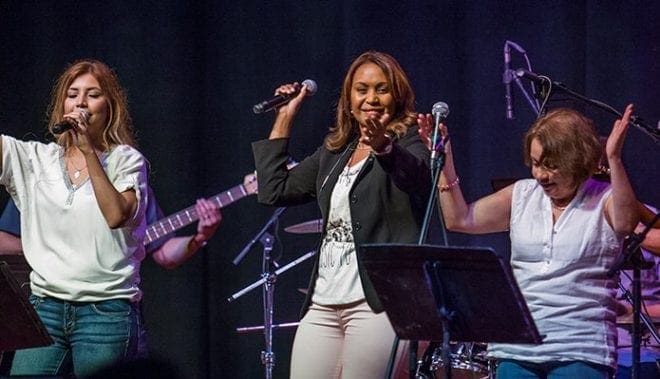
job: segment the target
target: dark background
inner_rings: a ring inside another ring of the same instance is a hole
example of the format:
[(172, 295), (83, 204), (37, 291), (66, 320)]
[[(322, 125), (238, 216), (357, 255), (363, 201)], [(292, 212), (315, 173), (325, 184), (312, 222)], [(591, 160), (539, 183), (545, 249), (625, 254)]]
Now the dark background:
[[(253, 115), (252, 104), (270, 96), (279, 84), (313, 78), (320, 90), (302, 106), (292, 138), (292, 153), (300, 159), (314, 151), (332, 123), (342, 78), (352, 59), (370, 48), (394, 55), (409, 75), (416, 93), (418, 111), (429, 112), (433, 103), (444, 100), (452, 108), (449, 120), (457, 168), (466, 198), (472, 200), (491, 191), (491, 178), (530, 176), (522, 162), (521, 137), (536, 116), (515, 87), (516, 120), (506, 121), (502, 81), (504, 41), (510, 39), (525, 47), (534, 69), (580, 93), (602, 101), (621, 111), (629, 101), (636, 105), (636, 113), (655, 127), (660, 117), (660, 27), (660, 5), (653, 1), (501, 1), (479, 2), (445, 1), (194, 1), (0, 1), (0, 132), (19, 137), (45, 140), (45, 112), (54, 80), (68, 63), (80, 58), (97, 58), (115, 68), (128, 94), (141, 150), (151, 162), (150, 180), (167, 215), (193, 204), (196, 198), (213, 195), (238, 184), (254, 168), (250, 142), (267, 137), (274, 115)], [(260, 278), (262, 249), (258, 243), (238, 267), (231, 261), (269, 218), (274, 209), (258, 205), (253, 195), (223, 209), (224, 220), (216, 236), (201, 253), (180, 269), (168, 272), (147, 259), (143, 265), (144, 303), (153, 354), (174, 364), (188, 378), (264, 376), (259, 356), (264, 344), (261, 334), (236, 334), (238, 326), (260, 325), (263, 319), (261, 294), (259, 288), (228, 304), (227, 297)], [(624, 157), (634, 187), (641, 201), (659, 206), (658, 146), (637, 129), (630, 129)], [(307, 261), (278, 277), (275, 296), (275, 322), (296, 322), (303, 295), (296, 289), (307, 286), (311, 263)], [(316, 235), (296, 235), (280, 231), (276, 250), (283, 265), (315, 247)], [(276, 360), (275, 377), (286, 378), (294, 329), (274, 331)], [(451, 244), (491, 246), (506, 256), (508, 247), (507, 235), (470, 236), (450, 235)], [(280, 228), (320, 217), (314, 204), (290, 209), (280, 219)], [(608, 134), (614, 118), (605, 112), (577, 105), (598, 123), (600, 134)], [(513, 52), (513, 69), (525, 65), (522, 55)]]

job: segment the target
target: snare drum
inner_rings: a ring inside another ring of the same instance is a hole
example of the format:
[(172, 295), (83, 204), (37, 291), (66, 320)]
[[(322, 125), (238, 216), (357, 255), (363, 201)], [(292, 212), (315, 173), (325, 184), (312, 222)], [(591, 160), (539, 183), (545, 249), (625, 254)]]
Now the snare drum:
[[(452, 379), (495, 379), (495, 360), (486, 357), (486, 344), (478, 343), (450, 343), (449, 360), (451, 364)], [(442, 357), (442, 347), (440, 343), (420, 341), (417, 351), (417, 360), (415, 378), (422, 379), (445, 379), (445, 366)], [(409, 373), (407, 361), (408, 341), (400, 343), (395, 366), (393, 378), (400, 379), (409, 379)]]
[[(494, 361), (486, 357), (486, 344), (478, 343), (450, 343), (449, 359), (451, 367), (452, 378), (459, 379), (494, 379)], [(445, 378), (446, 365), (443, 361), (441, 344), (437, 344), (431, 343), (421, 360), (418, 369), (418, 375), (425, 375), (430, 378), (439, 379)]]

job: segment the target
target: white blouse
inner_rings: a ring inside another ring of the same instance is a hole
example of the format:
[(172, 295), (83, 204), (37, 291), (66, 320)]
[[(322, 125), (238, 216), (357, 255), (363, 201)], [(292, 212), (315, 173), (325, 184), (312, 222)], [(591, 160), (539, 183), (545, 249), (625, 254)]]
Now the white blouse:
[(511, 252), (511, 265), (516, 279), (543, 340), (541, 345), (509, 344), (489, 344), (489, 352), (492, 357), (540, 363), (550, 361), (586, 361), (612, 367), (616, 366), (616, 347), (615, 306), (616, 278), (607, 278), (607, 272), (621, 249), (622, 236), (617, 236), (604, 217), (605, 202), (611, 193), (610, 184), (589, 180), (580, 187), (575, 197), (553, 225), (551, 201), (535, 180), (520, 180), (514, 185), (510, 224)]
[(120, 192), (133, 189), (138, 199), (138, 209), (126, 226), (114, 230), (109, 227), (99, 207), (89, 178), (77, 186), (72, 185), (65, 168), (63, 147), (53, 143), (26, 142), (2, 135), (2, 172), (0, 176), (0, 184), (5, 185), (21, 213), (21, 227), (24, 256), (33, 270), (30, 275), (32, 293), (42, 297), (47, 296), (68, 301), (98, 301), (121, 298), (136, 301), (140, 299), (139, 276), (140, 263), (145, 254), (143, 239), (146, 226), (145, 215), (147, 200), (145, 159), (138, 151), (128, 145), (118, 145), (101, 157), (101, 163), (114, 187)]
[(312, 300), (315, 304), (328, 305), (349, 304), (366, 298), (359, 276), (356, 252), (352, 231), (352, 223), (349, 202), (349, 193), (358, 175), (367, 160), (366, 158), (351, 167), (345, 166), (332, 192), (328, 217), (327, 232), (325, 237), (321, 244), (317, 279), (315, 285)]

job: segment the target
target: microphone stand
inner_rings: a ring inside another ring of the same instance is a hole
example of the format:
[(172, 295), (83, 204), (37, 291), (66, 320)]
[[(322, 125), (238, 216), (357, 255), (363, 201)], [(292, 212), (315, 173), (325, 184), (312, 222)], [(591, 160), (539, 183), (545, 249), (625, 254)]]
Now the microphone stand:
[[(533, 73), (519, 67), (514, 74), (519, 78), (525, 78), (537, 84), (542, 88), (547, 90), (546, 98), (549, 98), (554, 90), (560, 91), (575, 99), (582, 101), (588, 104), (612, 114), (619, 118), (623, 117), (621, 113), (609, 105), (598, 100), (592, 99), (578, 93), (570, 89), (560, 82), (554, 81), (548, 77), (543, 75)], [(660, 145), (660, 129), (654, 128), (650, 126), (642, 119), (635, 115), (631, 115), (630, 124), (634, 126), (649, 136), (656, 144)]]
[[(432, 148), (430, 165), (432, 177), (432, 188), (430, 192), (418, 241), (418, 245), (424, 244), (427, 240), (430, 221), (436, 201), (437, 193), (437, 185), (439, 181), (440, 174), (445, 163), (445, 155), (444, 147), (450, 138), (448, 137), (442, 141), (438, 128), (440, 121), (438, 118), (435, 123), (435, 128), (432, 140)], [(443, 218), (440, 216), (441, 227), (443, 234), (443, 246), (447, 246), (448, 242)]]
[[(439, 210), (439, 218), (443, 235), (443, 243), (439, 246), (448, 246), (448, 239), (440, 202), (436, 201), (440, 174), (445, 164), (445, 151), (444, 147), (449, 139), (449, 135), (443, 140), (438, 140), (438, 130), (439, 120), (436, 121), (434, 138), (432, 142), (433, 150), (431, 162), (432, 180), (433, 186), (428, 201), (423, 225), (427, 225), (432, 214), (433, 206), (436, 202)], [(443, 336), (441, 354), (441, 358), (444, 365), (444, 375), (445, 379), (452, 379), (452, 363), (450, 359), (450, 323), (454, 317), (454, 313), (448, 311), (443, 305), (440, 310), (440, 315), (442, 320)], [(410, 374), (410, 379), (431, 377), (431, 372), (425, 372), (426, 368), (419, 364), (416, 368), (415, 372)], [(421, 234), (418, 243), (420, 245), (425, 244), (427, 236), (425, 228)], [(417, 350), (417, 341), (411, 342), (411, 349)], [(431, 341), (428, 348), (431, 352), (435, 347), (435, 344)], [(411, 350), (411, 359), (413, 353)], [(421, 361), (426, 362), (423, 358)]]
[[(632, 285), (633, 289), (632, 298), (633, 313), (632, 324), (632, 362), (631, 379), (639, 379), (640, 350), (641, 340), (641, 332), (640, 317), (642, 317), (646, 325), (658, 343), (660, 341), (652, 321), (648, 319), (648, 316), (641, 313), (641, 266), (643, 259), (640, 246), (649, 231), (652, 227), (660, 218), (660, 212), (658, 212), (650, 223), (646, 225), (642, 232), (638, 234), (633, 232), (627, 238), (627, 244), (624, 244), (623, 250), (607, 274), (610, 278), (621, 270), (626, 262), (631, 262), (633, 266), (633, 276)], [(630, 295), (628, 291), (623, 291), (627, 298), (630, 302)]]
[[(531, 89), (534, 96), (530, 95), (523, 85), (519, 76), (517, 76), (515, 70), (510, 69), (510, 64), (511, 58), (510, 54), (512, 48), (522, 55), (526, 62), (529, 70), (531, 71), (531, 63), (524, 48), (515, 42), (514, 41), (506, 40), (504, 46), (505, 70), (503, 74), (503, 82), (507, 89), (507, 97), (511, 96), (509, 102), (513, 102), (513, 92), (509, 93), (508, 85), (509, 87), (512, 81), (514, 82), (522, 93), (537, 117), (540, 112), (540, 106), (537, 99), (534, 98), (536, 94), (534, 85), (533, 83)], [(507, 119), (514, 119), (513, 108), (512, 104), (509, 110), (509, 103), (507, 103)]]
[(285, 207), (280, 207), (275, 210), (273, 214), (269, 220), (264, 226), (251, 240), (234, 259), (233, 262), (234, 265), (238, 265), (245, 256), (252, 248), (255, 243), (258, 242), (262, 235), (267, 232), (271, 225), (277, 221), (279, 217), (287, 208)]
[[(437, 197), (437, 186), (442, 169), (445, 163), (445, 155), (444, 146), (448, 142), (449, 138), (442, 140), (438, 128), (438, 126), (441, 120), (436, 117), (434, 133), (431, 141), (432, 149), (430, 165), (432, 177), (432, 184), (418, 241), (418, 245), (424, 244), (428, 236), (429, 225), (431, 216), (432, 216)], [(417, 359), (418, 341), (411, 340), (409, 348), (410, 368), (409, 375), (410, 379), (423, 378), (424, 373), (418, 372), (422, 367), (416, 367)], [(395, 335), (392, 358), (389, 363), (387, 371), (386, 378), (392, 378), (394, 359), (399, 341), (399, 337)], [(443, 233), (443, 242), (442, 246), (448, 246), (448, 240), (439, 202), (440, 216), (441, 229)], [(449, 362), (449, 348), (442, 350), (442, 358), (444, 362)], [(446, 373), (450, 376), (451, 365), (446, 363)], [(430, 344), (429, 349), (433, 348)]]
[(276, 276), (275, 269), (277, 264), (272, 258), (271, 253), (275, 237), (267, 231), (274, 225), (276, 226), (280, 215), (286, 210), (286, 207), (279, 207), (273, 214), (269, 220), (257, 235), (250, 241), (233, 261), (236, 266), (250, 250), (258, 240), (263, 246), (262, 273), (261, 275), (264, 280), (263, 292), (264, 335), (265, 343), (265, 350), (261, 352), (261, 361), (265, 368), (265, 379), (272, 379), (272, 374), (275, 363), (275, 355), (272, 348), (273, 313), (274, 303), (274, 295)]
[(513, 70), (510, 70), (510, 74), (509, 72), (508, 75), (513, 75), (516, 84), (525, 97), (530, 106), (536, 115), (538, 117), (540, 113), (540, 110), (538, 105), (534, 99), (529, 94), (522, 84), (520, 78), (516, 76), (515, 75)]

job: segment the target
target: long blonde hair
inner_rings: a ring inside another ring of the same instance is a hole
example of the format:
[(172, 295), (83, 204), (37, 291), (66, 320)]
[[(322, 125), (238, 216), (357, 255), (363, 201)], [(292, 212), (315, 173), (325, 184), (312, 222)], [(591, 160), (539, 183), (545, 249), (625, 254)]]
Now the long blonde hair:
[[(73, 81), (81, 75), (90, 74), (96, 78), (107, 101), (109, 112), (107, 123), (102, 133), (104, 149), (108, 151), (113, 145), (124, 144), (136, 147), (132, 121), (129, 113), (127, 98), (114, 71), (107, 65), (97, 60), (81, 60), (75, 62), (67, 67), (57, 80), (52, 90), (51, 101), (48, 110), (49, 121), (48, 126), (49, 133), (53, 133), (53, 126), (63, 120), (64, 110), (64, 105), (68, 89)], [(64, 133), (56, 136), (57, 143), (66, 148), (70, 147), (73, 142), (70, 133)]]
[(391, 56), (385, 53), (374, 51), (369, 51), (362, 54), (352, 62), (344, 79), (336, 113), (336, 124), (331, 129), (325, 140), (325, 147), (331, 151), (337, 151), (347, 144), (349, 140), (359, 134), (359, 127), (351, 112), (351, 91), (354, 75), (358, 68), (366, 63), (374, 63), (382, 69), (388, 81), (395, 103), (395, 110), (390, 122), (387, 126), (388, 132), (399, 137), (406, 133), (407, 129), (416, 123), (416, 114), (414, 110), (415, 95), (406, 74), (395, 59)]

